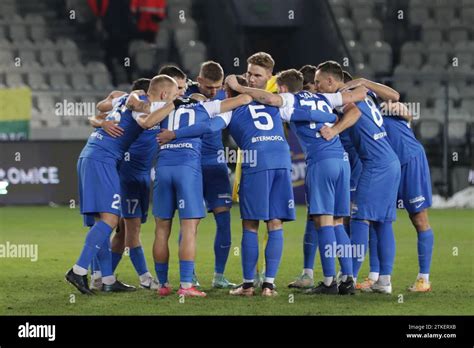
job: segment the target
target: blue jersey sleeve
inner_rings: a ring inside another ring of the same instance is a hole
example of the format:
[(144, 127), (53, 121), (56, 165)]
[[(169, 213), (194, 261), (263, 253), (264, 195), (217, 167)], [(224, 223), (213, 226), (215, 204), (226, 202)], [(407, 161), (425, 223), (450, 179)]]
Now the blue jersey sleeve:
[(199, 122), (191, 126), (181, 128), (175, 131), (175, 135), (177, 139), (182, 138), (186, 138), (199, 137), (205, 134), (212, 133), (224, 129), (226, 126), (226, 122), (220, 117), (216, 117), (206, 122)]
[(310, 110), (299, 108), (294, 109), (294, 110), (290, 120), (292, 122), (308, 122), (327, 123), (325, 122), (334, 123), (336, 120), (336, 115), (318, 110)]

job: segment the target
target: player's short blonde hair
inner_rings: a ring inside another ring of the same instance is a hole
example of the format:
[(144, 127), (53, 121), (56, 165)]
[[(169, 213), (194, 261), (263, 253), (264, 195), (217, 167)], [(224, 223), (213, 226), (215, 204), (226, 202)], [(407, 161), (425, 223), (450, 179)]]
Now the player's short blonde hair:
[(177, 87), (177, 82), (171, 77), (167, 75), (162, 74), (156, 76), (151, 79), (150, 83), (149, 90), (153, 91), (158, 89), (161, 88), (167, 88), (171, 87), (175, 84)]
[(249, 57), (247, 60), (247, 63), (250, 64), (256, 65), (264, 68), (272, 72), (275, 65), (275, 62), (271, 55), (265, 52), (257, 52)]
[(276, 81), (279, 86), (285, 85), (288, 89), (290, 93), (297, 93), (303, 89), (303, 83), (304, 79), (303, 74), (295, 69), (290, 69), (281, 72), (277, 74)]
[(222, 66), (218, 63), (214, 61), (207, 61), (203, 63), (202, 62), (199, 74), (199, 76), (207, 79), (214, 82), (222, 81), (224, 77), (224, 72)]

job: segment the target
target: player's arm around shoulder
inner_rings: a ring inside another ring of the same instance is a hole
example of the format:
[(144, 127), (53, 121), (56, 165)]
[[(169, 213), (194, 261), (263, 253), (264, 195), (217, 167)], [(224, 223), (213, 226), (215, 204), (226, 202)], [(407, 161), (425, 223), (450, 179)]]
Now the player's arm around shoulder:
[(147, 129), (152, 127), (160, 122), (168, 116), (175, 108), (175, 104), (171, 101), (167, 103), (163, 102), (155, 102), (150, 105), (150, 113), (142, 115), (143, 116), (136, 118), (137, 122), (142, 128)]
[(413, 120), (413, 116), (410, 112), (406, 105), (400, 102), (395, 102), (390, 101), (386, 102), (382, 102), (380, 106), (382, 110), (382, 114), (385, 116), (388, 115), (393, 116), (397, 116), (403, 118), (405, 121), (410, 122)]
[(349, 86), (356, 86), (361, 85), (372, 91), (384, 101), (388, 101), (390, 100), (394, 102), (398, 102), (400, 98), (400, 94), (392, 88), (383, 84), (372, 81), (364, 78), (361, 78), (350, 81), (346, 83)]
[(281, 107), (284, 102), (281, 96), (264, 90), (248, 87), (243, 86), (239, 84), (235, 75), (230, 75), (226, 78), (225, 82), (230, 88), (242, 94), (247, 94), (253, 99), (263, 104), (272, 106)]
[(114, 100), (118, 99), (126, 94), (126, 92), (115, 90), (114, 90), (104, 99), (97, 103), (97, 109), (101, 112), (106, 112), (111, 111), (114, 105)]
[(331, 127), (325, 126), (321, 129), (320, 133), (324, 139), (329, 141), (337, 135), (344, 131), (344, 130), (353, 126), (359, 119), (361, 115), (361, 112), (354, 103), (350, 103), (345, 105), (343, 110), (344, 112), (344, 116), (338, 120), (336, 124)]
[(251, 96), (247, 94), (241, 94), (239, 95), (234, 97), (228, 98), (220, 102), (220, 112), (218, 113), (225, 113), (241, 106), (246, 105), (252, 102), (253, 100)]

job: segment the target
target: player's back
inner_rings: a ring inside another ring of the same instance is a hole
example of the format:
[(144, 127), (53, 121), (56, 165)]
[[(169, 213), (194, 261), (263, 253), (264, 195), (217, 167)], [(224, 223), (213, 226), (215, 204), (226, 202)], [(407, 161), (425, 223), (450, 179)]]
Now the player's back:
[[(237, 144), (242, 150), (253, 151), (256, 155), (256, 163), (249, 163), (243, 160), (242, 169), (248, 173), (261, 171), (261, 170), (285, 168), (286, 169), (291, 169), (290, 149), (285, 137), (284, 131), (279, 108), (261, 104), (257, 102), (253, 102), (247, 105), (239, 107), (231, 112), (232, 117), (228, 126), (230, 133)], [(225, 114), (220, 116), (225, 118)]]
[(400, 160), (401, 164), (407, 163), (412, 157), (424, 151), (423, 147), (419, 141), (415, 137), (409, 122), (398, 116), (386, 115), (388, 116), (384, 116), (384, 125), (391, 145)]
[(160, 125), (156, 125), (151, 128), (144, 130), (138, 137), (131, 145), (128, 150), (128, 152), (130, 155), (130, 160), (129, 164), (134, 170), (142, 172), (149, 172), (152, 167), (158, 151), (158, 145), (156, 137), (160, 130)]
[[(303, 144), (306, 151), (306, 158), (308, 163), (314, 162), (328, 158), (344, 158), (344, 151), (338, 135), (329, 141), (328, 141), (323, 138), (318, 130), (323, 124), (312, 122), (293, 122), (293, 127), (296, 131), (297, 135)], [(322, 94), (313, 94), (305, 90), (294, 95), (294, 107), (297, 108), (297, 107), (309, 110), (317, 110), (332, 113), (332, 108), (327, 98)], [(328, 123), (327, 126), (331, 126), (333, 125)]]
[[(187, 165), (200, 168), (201, 164), (201, 156), (202, 138), (198, 137), (192, 138), (182, 138), (176, 139), (166, 144), (161, 146), (158, 153), (157, 166), (162, 166)], [(178, 109), (172, 112), (160, 123), (160, 127), (166, 129), (173, 131), (184, 127), (191, 126), (199, 122), (207, 122), (213, 112), (205, 107), (211, 107), (212, 103), (206, 102), (200, 102), (180, 106)]]
[[(203, 165), (212, 165), (217, 164), (218, 151), (224, 148), (222, 140), (222, 131), (215, 131), (217, 132), (207, 133), (202, 136), (201, 161)], [(194, 86), (190, 86), (186, 92), (186, 96), (189, 96), (194, 93), (200, 93), (197, 85), (192, 85)], [(214, 98), (210, 100), (223, 100), (226, 98), (224, 90), (219, 90)]]
[(383, 125), (383, 117), (376, 103), (376, 97), (373, 92), (369, 92), (365, 100), (355, 103), (361, 112), (359, 120), (354, 124), (353, 128), (349, 133), (353, 144), (363, 164), (368, 167), (373, 166), (382, 166), (398, 159), (389, 142), (386, 131)]
[[(143, 128), (135, 121), (139, 114), (128, 109), (125, 106), (128, 95), (125, 95), (116, 103), (113, 109), (106, 118), (106, 120), (113, 120), (118, 122), (118, 126), (124, 130), (123, 134), (119, 137), (113, 137), (108, 134), (101, 128), (96, 129), (89, 137), (87, 144), (81, 153), (80, 157), (94, 158), (98, 160), (110, 163), (120, 161), (123, 157), (124, 154), (143, 131)], [(146, 100), (145, 95), (140, 99)]]

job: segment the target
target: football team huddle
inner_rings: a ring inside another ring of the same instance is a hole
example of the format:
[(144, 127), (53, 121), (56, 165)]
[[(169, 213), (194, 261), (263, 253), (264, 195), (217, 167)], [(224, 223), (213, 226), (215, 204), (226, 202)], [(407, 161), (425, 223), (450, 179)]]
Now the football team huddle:
[[(216, 223), (213, 288), (227, 289), (232, 296), (254, 296), (257, 290), (263, 296), (277, 296), (275, 282), (283, 252), (283, 222), (296, 219), (291, 173), (292, 163), (286, 132), (289, 128), (297, 137), (306, 158), (305, 190), (307, 205), (307, 218), (303, 241), (303, 271), (288, 287), (301, 289), (308, 294), (354, 294), (357, 290), (390, 294), (392, 290), (391, 276), (395, 257), (395, 239), (392, 224), (396, 217), (397, 200), (406, 209), (417, 233), (419, 273), (409, 291), (426, 292), (432, 290), (429, 278), (434, 234), (429, 224), (427, 210), (431, 205), (431, 180), (425, 152), (410, 128), (412, 117), (407, 106), (399, 101), (399, 93), (388, 86), (365, 79), (353, 79), (335, 60), (283, 71), (273, 76), (274, 60), (268, 53), (258, 52), (248, 58), (244, 75), (230, 75), (225, 78), (221, 65), (213, 61), (203, 62), (195, 83), (190, 81), (180, 68), (165, 65), (153, 79), (141, 78), (134, 82), (131, 93), (113, 91), (97, 105), (98, 114), (89, 119), (94, 129), (79, 157), (77, 166), (81, 213), (89, 229), (79, 258), (66, 275), (66, 280), (84, 294), (135, 291), (135, 287), (117, 280), (114, 274), (123, 254), (127, 251), (139, 278), (140, 287), (155, 290), (160, 297), (172, 294), (172, 288), (168, 280), (169, 242), (175, 210), (179, 216), (179, 295), (205, 297), (197, 278), (195, 269), (196, 241), (199, 221), (212, 211)], [(237, 194), (242, 222), (241, 257), (243, 280), (240, 284), (231, 283), (224, 275), (231, 244), (231, 205)], [(141, 224), (146, 222), (149, 205), (152, 168), (154, 171), (152, 207), (155, 224), (153, 255), (156, 278), (149, 272), (140, 239)], [(229, 178), (228, 160), (223, 159), (222, 131), (225, 127), (236, 144), (240, 153), (233, 194)], [(266, 223), (263, 270), (258, 270), (259, 250), (259, 221)], [(324, 279), (315, 285), (313, 271), (318, 247)], [(371, 272), (365, 280), (357, 277), (368, 250)], [(336, 258), (340, 266), (336, 272)]]

